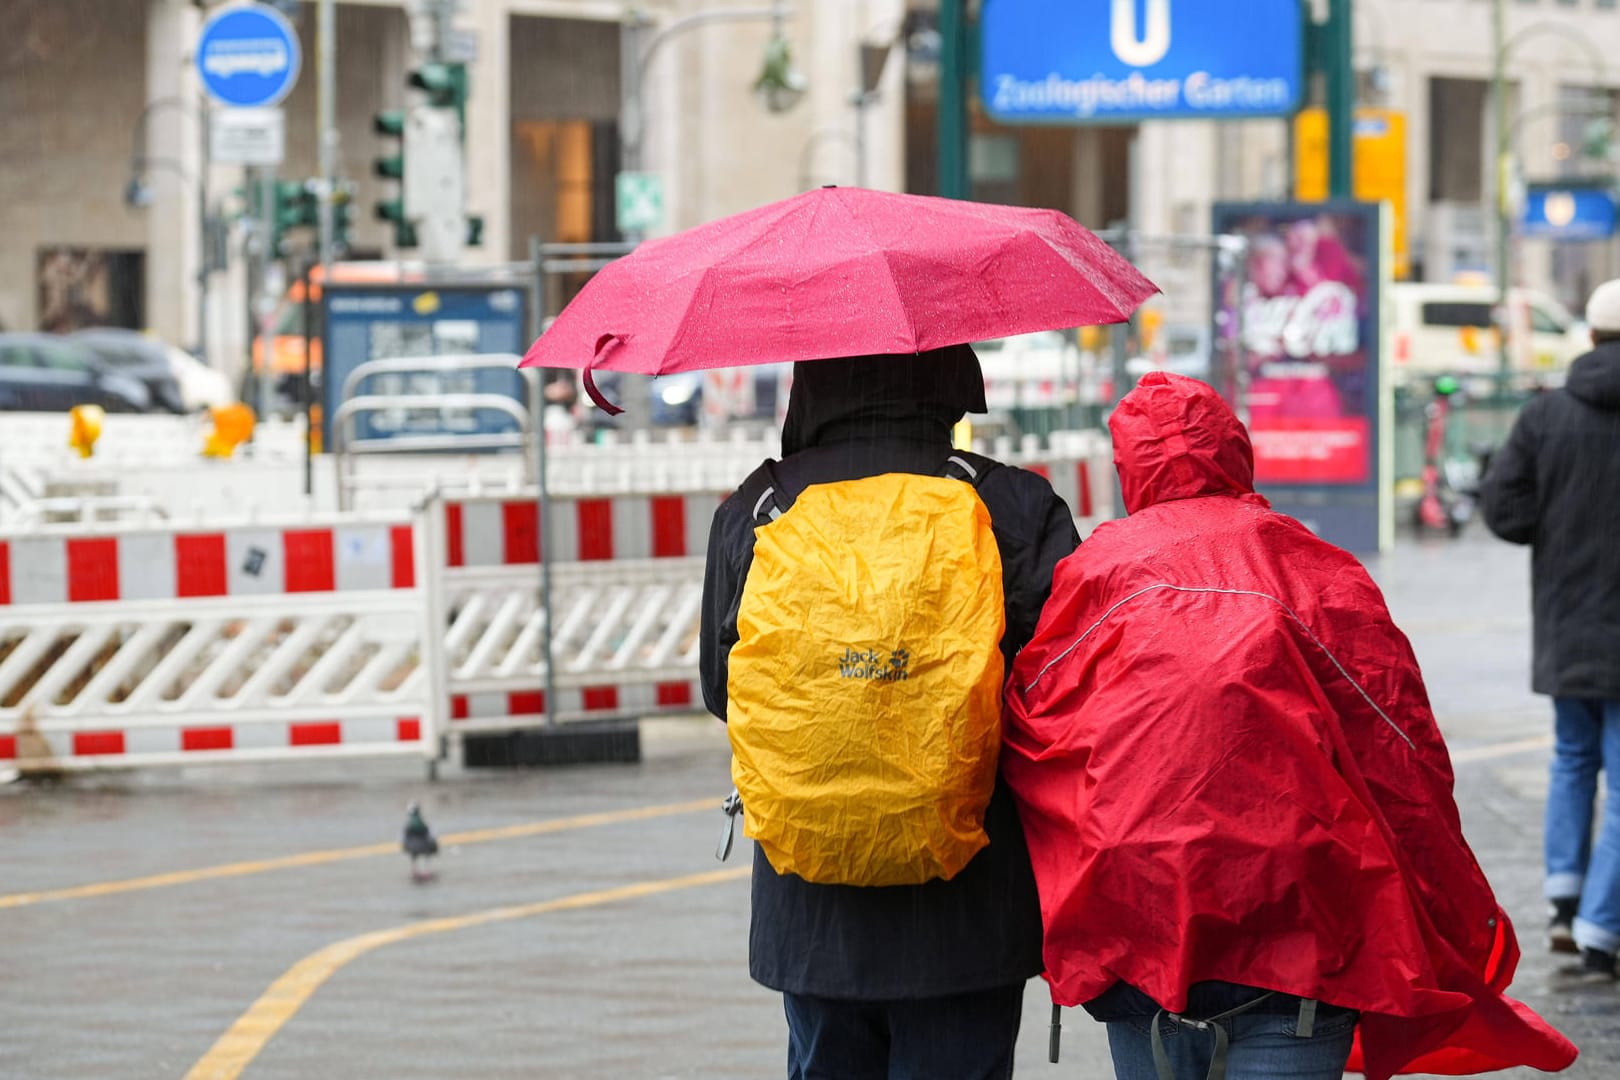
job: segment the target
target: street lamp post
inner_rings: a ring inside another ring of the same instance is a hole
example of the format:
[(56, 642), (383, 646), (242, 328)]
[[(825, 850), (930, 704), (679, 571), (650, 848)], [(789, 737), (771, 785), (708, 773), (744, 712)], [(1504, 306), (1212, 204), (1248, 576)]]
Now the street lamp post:
[[(794, 12), (777, 0), (770, 7), (724, 8), (700, 12), (674, 20), (662, 28), (643, 47), (639, 40), (642, 31), (654, 23), (643, 10), (633, 9), (626, 13), (621, 41), (621, 89), (620, 122), (622, 168), (626, 171), (640, 171), (642, 164), (642, 153), (646, 124), (643, 98), (647, 73), (652, 61), (667, 42), (681, 34), (710, 24), (770, 20), (779, 30), (772, 43), (780, 41), (780, 23)], [(804, 91), (802, 76), (796, 76), (801, 82), (780, 87), (782, 94), (772, 111), (780, 111), (791, 106)], [(768, 53), (767, 64), (773, 58)]]
[(148, 157), (145, 150), (148, 117), (161, 108), (176, 108), (194, 114), (199, 124), (199, 168), (195, 181), (197, 186), (199, 239), (197, 276), (198, 300), (196, 352), (207, 363), (208, 343), (209, 245), (208, 174), (209, 168), (208, 113), (206, 102), (194, 111), (189, 102), (177, 96), (169, 96), (148, 102), (137, 118), (132, 135), (131, 175), (125, 189), (125, 201), (134, 208), (149, 205), (150, 195), (143, 182), (143, 175), (150, 166), (160, 164), (172, 169), (188, 182), (193, 179), (178, 164), (168, 160)]
[[(794, 12), (780, 0), (775, 0), (767, 7), (716, 8), (679, 18), (665, 25), (643, 45), (640, 36), (654, 21), (640, 8), (627, 11), (621, 31), (620, 169), (625, 172), (642, 172), (643, 150), (646, 127), (644, 99), (647, 71), (662, 47), (678, 35), (712, 24), (770, 20), (775, 30), (767, 48), (764, 69), (755, 87), (773, 113), (787, 110), (801, 98), (806, 88), (804, 77), (792, 66), (790, 53), (781, 31), (782, 21)], [(623, 375), (620, 387), (625, 426), (632, 430), (650, 427), (650, 408), (646, 391), (647, 376)], [(642, 239), (639, 230), (620, 229), (626, 242), (636, 244)]]
[(1592, 64), (1596, 84), (1602, 85), (1607, 71), (1603, 55), (1591, 40), (1569, 26), (1548, 22), (1536, 23), (1522, 29), (1509, 39), (1506, 34), (1506, 0), (1494, 0), (1492, 33), (1494, 58), (1492, 88), (1495, 139), (1496, 237), (1495, 251), (1498, 298), (1498, 353), (1497, 394), (1502, 400), (1507, 397), (1512, 365), (1510, 294), (1513, 274), (1511, 252), (1514, 203), (1513, 194), (1516, 158), (1515, 149), (1516, 138), (1524, 120), (1546, 108), (1542, 107), (1526, 111), (1510, 121), (1506, 104), (1507, 63), (1513, 50), (1531, 37), (1543, 34), (1557, 34), (1565, 37), (1585, 51)]

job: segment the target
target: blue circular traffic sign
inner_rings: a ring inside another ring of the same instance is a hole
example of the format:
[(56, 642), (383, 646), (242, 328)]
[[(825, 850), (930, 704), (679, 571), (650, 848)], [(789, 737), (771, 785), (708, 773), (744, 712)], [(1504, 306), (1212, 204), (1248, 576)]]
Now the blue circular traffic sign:
[(255, 3), (219, 10), (205, 21), (196, 51), (196, 63), (205, 90), (213, 100), (225, 106), (246, 108), (274, 106), (290, 92), (299, 74), (301, 52), (295, 27), (278, 11)]

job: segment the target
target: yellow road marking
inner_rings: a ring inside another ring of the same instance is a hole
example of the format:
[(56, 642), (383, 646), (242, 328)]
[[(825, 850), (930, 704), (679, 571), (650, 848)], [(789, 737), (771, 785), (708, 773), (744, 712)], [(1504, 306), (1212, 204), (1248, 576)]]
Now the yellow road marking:
[(1451, 756), (1454, 763), (1461, 763), (1483, 761), (1530, 751), (1548, 748), (1553, 745), (1553, 738), (1549, 734), (1513, 741), (1493, 744), (1456, 751)]
[[(269, 872), (279, 870), (314, 866), (399, 853), (398, 842), (386, 842), (356, 847), (308, 852), (284, 857), (227, 864), (37, 892), (0, 895), (0, 910), (44, 903), (103, 896)], [(713, 798), (597, 813), (449, 834), (439, 837), (442, 845), (464, 845), (515, 839), (592, 827), (716, 809), (719, 802)]]
[(752, 872), (750, 867), (739, 867), (646, 882), (458, 916), (433, 919), (356, 936), (331, 944), (304, 958), (273, 982), (254, 1004), (245, 1011), (186, 1075), (185, 1080), (234, 1080), (327, 979), (346, 964), (374, 949), (411, 938), (555, 912), (614, 903), (678, 890), (740, 880)]

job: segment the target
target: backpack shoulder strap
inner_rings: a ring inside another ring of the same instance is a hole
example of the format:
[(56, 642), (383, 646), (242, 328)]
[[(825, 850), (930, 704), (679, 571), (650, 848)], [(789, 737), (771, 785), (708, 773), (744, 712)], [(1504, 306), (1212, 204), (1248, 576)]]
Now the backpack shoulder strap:
[(953, 451), (941, 468), (939, 475), (962, 480), (977, 488), (981, 485), (986, 476), (994, 469), (999, 467), (999, 463), (991, 459), (965, 451)]
[(779, 517), (793, 504), (794, 496), (787, 492), (776, 472), (774, 460), (767, 459), (760, 468), (766, 479), (767, 485), (752, 507), (752, 517), (757, 525), (765, 525)]
[[(765, 525), (778, 518), (794, 504), (797, 493), (789, 490), (782, 481), (776, 469), (779, 462), (767, 459), (760, 468), (768, 484), (754, 502), (751, 516), (757, 525)], [(994, 460), (964, 451), (953, 451), (935, 475), (962, 480), (977, 488), (991, 471), (1000, 465)]]

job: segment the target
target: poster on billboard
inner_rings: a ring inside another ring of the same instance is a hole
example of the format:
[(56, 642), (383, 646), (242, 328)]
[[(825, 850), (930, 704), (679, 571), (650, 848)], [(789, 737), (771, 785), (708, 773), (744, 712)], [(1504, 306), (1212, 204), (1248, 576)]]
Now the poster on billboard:
[[(334, 282), (323, 291), (324, 325), (323, 419), (329, 429), (322, 433), (331, 446), (330, 419), (341, 405), (346, 381), (358, 366), (372, 360), (496, 353), (520, 355), (527, 342), (527, 308), (524, 290), (509, 285), (400, 283), (388, 284)], [(515, 433), (518, 422), (507, 413), (486, 409), (443, 406), (438, 400), (450, 395), (489, 394), (508, 396), (521, 404), (528, 402), (526, 384), (513, 363), (512, 370), (417, 371), (377, 373), (362, 377), (354, 394), (400, 396), (418, 399), (424, 404), (360, 413), (354, 420), (353, 437), (360, 441), (419, 436), (477, 436)]]
[(1257, 486), (1283, 511), (1300, 519), (1330, 541), (1357, 553), (1375, 551), (1386, 543), (1382, 472), (1383, 391), (1379, 302), (1387, 266), (1382, 207), (1363, 203), (1217, 204), (1214, 209), (1214, 232), (1243, 238), (1243, 257), (1216, 265), (1213, 339), (1218, 383), (1248, 424), (1254, 448)]

